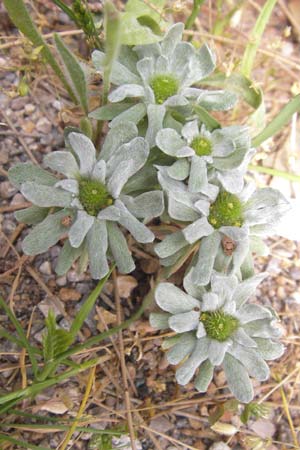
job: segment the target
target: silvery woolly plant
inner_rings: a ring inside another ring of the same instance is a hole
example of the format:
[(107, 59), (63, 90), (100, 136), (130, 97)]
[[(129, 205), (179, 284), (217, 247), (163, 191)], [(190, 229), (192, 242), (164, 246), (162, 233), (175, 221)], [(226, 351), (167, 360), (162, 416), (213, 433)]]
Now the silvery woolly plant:
[[(178, 111), (185, 115), (191, 114), (194, 103), (208, 110), (228, 110), (236, 103), (237, 97), (233, 92), (219, 90), (215, 91), (207, 90), (191, 87), (209, 75), (214, 71), (216, 63), (214, 54), (205, 43), (198, 51), (192, 44), (182, 41), (184, 24), (178, 23), (170, 27), (161, 42), (148, 45), (136, 46), (132, 49), (123, 45), (118, 59), (113, 65), (111, 77), (111, 81), (116, 87), (109, 95), (109, 101), (117, 106), (111, 125), (124, 120), (128, 120), (138, 123), (146, 116), (148, 121), (146, 138), (152, 148), (155, 144), (156, 133), (163, 127), (164, 121), (171, 117), (171, 113)], [(95, 50), (92, 55), (93, 63), (97, 72), (103, 75), (105, 68), (105, 53)], [(97, 118), (96, 112), (90, 116)]]
[(198, 373), (195, 379), (195, 386), (198, 391), (205, 392), (213, 377), (214, 367), (222, 365), (224, 369), (228, 385), (231, 391), (238, 400), (246, 403), (251, 401), (253, 397), (253, 389), (248, 375), (262, 381), (266, 380), (269, 376), (269, 368), (265, 361), (280, 357), (283, 352), (283, 346), (277, 340), (282, 331), (276, 326), (276, 318), (272, 310), (253, 303), (247, 303), (248, 298), (253, 294), (257, 286), (267, 274), (262, 274), (251, 277), (241, 282), (235, 277), (213, 272), (210, 281), (210, 285), (205, 288), (193, 283), (190, 276), (184, 278), (184, 287), (187, 293), (170, 283), (160, 283), (155, 292), (155, 301), (166, 313), (152, 313), (149, 320), (153, 327), (160, 329), (172, 329), (176, 335), (165, 341), (164, 348), (168, 349), (167, 358), (171, 364), (182, 364), (176, 371), (176, 378), (179, 384), (186, 385), (194, 376), (198, 368)]
[(10, 180), (20, 187), (21, 194), (34, 205), (30, 208), (20, 211), (15, 215), (19, 221), (36, 225), (23, 242), (23, 251), (30, 256), (44, 252), (62, 238), (67, 237), (58, 259), (56, 270), (59, 275), (64, 274), (78, 258), (88, 259), (92, 277), (98, 279), (103, 278), (109, 271), (107, 256), (108, 250), (122, 273), (131, 272), (135, 266), (124, 236), (118, 225), (127, 229), (138, 242), (145, 243), (154, 241), (154, 234), (139, 219), (149, 220), (161, 214), (164, 208), (162, 193), (158, 191), (150, 191), (134, 197), (122, 193), (127, 181), (146, 163), (150, 148), (144, 138), (138, 136), (138, 131), (134, 123), (123, 122), (109, 131), (98, 158), (92, 141), (83, 134), (71, 132), (66, 139), (70, 149), (65, 151), (56, 151), (49, 154), (44, 158), (44, 165), (59, 174), (63, 174), (63, 178), (58, 178), (41, 169), (29, 164), (20, 164), (10, 170)]
[[(79, 259), (81, 269), (85, 269), (88, 263), (92, 278), (103, 278), (109, 271), (108, 261), (115, 261), (120, 272), (130, 273), (135, 266), (126, 242), (126, 230), (141, 244), (153, 242), (155, 237), (147, 224), (154, 217), (177, 226), (177, 231), (170, 234), (154, 247), (162, 265), (176, 267), (192, 255), (186, 268), (183, 284), (186, 293), (170, 283), (160, 283), (155, 292), (156, 303), (166, 313), (152, 313), (150, 320), (155, 329), (172, 329), (174, 336), (163, 343), (169, 362), (178, 365), (176, 376), (178, 382), (185, 386), (196, 374), (195, 385), (200, 392), (205, 392), (211, 380), (216, 366), (224, 367), (230, 391), (242, 402), (250, 402), (254, 392), (248, 375), (262, 381), (268, 378), (269, 370), (265, 361), (280, 357), (284, 348), (277, 340), (280, 335), (273, 310), (247, 301), (266, 274), (255, 275), (252, 260), (252, 253), (267, 254), (267, 248), (262, 239), (270, 234), (289, 208), (288, 202), (280, 192), (271, 188), (257, 189), (251, 181), (245, 179), (249, 161), (255, 153), (247, 127), (238, 125), (222, 127), (205, 121), (210, 110), (227, 110), (235, 104), (237, 96), (230, 92), (199, 89), (198, 84), (215, 69), (215, 55), (205, 44), (198, 50), (190, 43), (182, 41), (183, 24), (172, 25), (159, 43), (133, 47), (123, 46), (112, 66), (111, 78), (112, 88), (108, 98), (110, 103), (89, 114), (91, 118), (102, 120), (103, 111), (110, 113), (109, 131), (98, 155), (92, 141), (83, 134), (73, 131), (66, 136), (66, 150), (52, 152), (45, 157), (44, 164), (51, 172), (27, 163), (16, 166), (9, 171), (10, 179), (33, 205), (16, 213), (18, 220), (35, 226), (22, 242), (25, 254), (34, 255), (44, 252), (59, 241), (65, 240), (55, 270), (62, 275)], [(95, 70), (102, 75), (106, 69), (106, 54), (95, 50), (92, 57)], [(151, 184), (145, 175), (144, 168), (150, 168)], [(206, 113), (199, 116), (199, 108)]]

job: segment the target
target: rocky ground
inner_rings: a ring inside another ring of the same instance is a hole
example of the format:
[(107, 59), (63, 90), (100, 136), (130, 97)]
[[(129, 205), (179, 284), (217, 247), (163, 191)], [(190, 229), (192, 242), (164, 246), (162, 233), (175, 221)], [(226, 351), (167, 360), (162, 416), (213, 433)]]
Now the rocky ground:
[[(260, 303), (273, 306), (282, 320), (286, 350), (281, 360), (272, 363), (272, 376), (268, 382), (255, 384), (256, 399), (271, 408), (268, 417), (249, 421), (246, 426), (241, 423), (238, 412), (227, 410), (220, 419), (221, 425), (211, 428), (209, 419), (223, 403), (231, 399), (222, 370), (217, 372), (206, 396), (198, 394), (191, 384), (183, 388), (174, 383), (174, 368), (169, 366), (160, 347), (161, 339), (150, 326), (146, 315), (118, 337), (107, 341), (96, 349), (86, 351), (76, 357), (77, 362), (97, 355), (103, 362), (98, 365), (91, 394), (85, 410), (83, 423), (96, 429), (125, 431), (120, 444), (115, 437), (114, 447), (131, 448), (125, 411), (124, 387), (120, 367), (120, 358), (125, 357), (132, 419), (137, 433), (136, 449), (211, 449), (215, 450), (238, 449), (285, 449), (300, 448), (297, 439), (300, 423), (299, 366), (300, 288), (300, 243), (277, 236), (269, 241), (271, 255), (256, 260), (257, 272), (268, 270), (269, 276), (256, 292)], [(0, 126), (0, 209), (1, 293), (34, 343), (40, 343), (45, 326), (45, 318), (50, 308), (54, 308), (59, 325), (66, 328), (94, 286), (88, 274), (78, 275), (75, 268), (62, 277), (57, 277), (54, 268), (60, 245), (55, 246), (47, 253), (33, 258), (22, 255), (21, 243), (29, 228), (16, 222), (13, 212), (25, 206), (26, 201), (8, 181), (7, 170), (18, 162), (31, 161), (40, 164), (45, 154), (63, 147), (63, 127), (78, 124), (79, 113), (71, 104), (55, 78), (34, 54), (27, 42), (17, 34), (3, 13), (1, 20), (4, 29), (0, 44), (1, 121)], [(277, 113), (292, 95), (300, 92), (299, 75), (300, 68), (299, 45), (300, 9), (295, 1), (285, 2), (278, 2), (257, 56), (254, 78), (265, 93), (268, 120)], [(135, 243), (129, 242), (138, 266), (131, 275), (121, 275), (106, 284), (93, 312), (82, 329), (81, 341), (100, 332), (117, 322), (115, 299), (116, 291), (121, 299), (122, 314), (128, 318), (141, 302), (157, 275), (159, 264), (150, 245), (143, 249)], [(220, 70), (228, 70), (236, 65), (242, 55), (250, 33), (263, 1), (255, 2), (251, 0), (234, 15), (221, 34), (210, 34), (217, 17), (216, 2), (208, 2), (203, 8), (203, 14), (196, 23), (198, 31), (192, 36), (196, 41), (207, 39), (217, 52)], [(60, 424), (76, 416), (86, 388), (87, 372), (52, 388), (46, 389), (32, 400), (26, 400), (18, 406), (20, 411), (51, 419), (56, 418)], [(291, 172), (300, 165), (300, 119), (296, 116), (292, 124), (258, 151), (254, 162)], [(30, 384), (30, 371), (24, 375), (24, 355), (10, 342), (2, 340), (0, 350), (0, 392), (10, 392)], [(72, 25), (52, 2), (34, 1), (33, 14), (45, 33), (69, 31), (66, 42), (86, 54), (87, 50), (81, 36), (72, 38)], [(42, 428), (34, 432), (24, 425), (19, 429), (4, 430), (12, 436), (37, 446), (57, 449), (63, 440), (64, 433), (53, 428), (51, 432)], [(252, 172), (258, 184), (278, 187), (289, 196), (296, 196), (299, 185), (277, 177), (270, 177)], [(94, 436), (76, 431), (72, 438), (72, 449), (104, 448), (93, 443)], [(176, 20), (181, 20), (191, 2), (177, 2)], [(14, 329), (4, 312), (0, 311), (0, 324), (14, 334)], [(240, 115), (245, 122), (245, 110), (243, 105), (234, 115), (223, 118), (228, 122), (235, 122)], [(25, 423), (14, 415), (2, 418), (2, 423)], [(20, 96), (20, 83), (26, 73), (27, 96)], [(1, 443), (3, 450), (23, 448), (15, 444)], [(180, 283), (181, 271), (172, 276), (172, 281)], [(120, 338), (124, 346), (124, 354), (120, 356)], [(225, 1), (224, 12), (230, 8)]]

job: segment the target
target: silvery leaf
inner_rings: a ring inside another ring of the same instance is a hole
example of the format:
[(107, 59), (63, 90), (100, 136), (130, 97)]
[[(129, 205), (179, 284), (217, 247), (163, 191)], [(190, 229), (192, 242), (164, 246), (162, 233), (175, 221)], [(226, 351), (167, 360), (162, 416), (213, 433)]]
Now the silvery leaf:
[(196, 155), (191, 158), (191, 162), (190, 175), (188, 184), (190, 192), (201, 192), (202, 189), (208, 184), (206, 163), (204, 159), (205, 158), (203, 158)]
[(233, 292), (238, 284), (238, 279), (234, 276), (230, 276), (215, 272), (213, 272), (211, 278), (211, 290), (215, 293), (224, 301), (228, 299), (231, 299), (232, 295)]
[(73, 263), (78, 259), (82, 251), (82, 247), (76, 248), (72, 247), (70, 244), (69, 240), (64, 241), (64, 245), (59, 254), (56, 265), (55, 270), (58, 276), (62, 276), (63, 275), (71, 268)]
[(202, 362), (208, 358), (209, 344), (210, 340), (205, 337), (197, 340), (194, 350), (188, 359), (182, 365), (176, 372), (176, 378), (177, 382), (181, 385), (186, 385), (193, 377), (196, 370)]
[(126, 240), (124, 236), (116, 224), (108, 221), (107, 224), (108, 237), (109, 241), (109, 246), (113, 255), (115, 261), (117, 265), (118, 269), (121, 273), (128, 273), (134, 270), (135, 265), (130, 252), (128, 248)]
[[(125, 83), (140, 83), (141, 81), (137, 75), (133, 73), (125, 66), (118, 61), (114, 61), (111, 74), (110, 75), (110, 80), (113, 84), (117, 85), (121, 85)], [(106, 56), (104, 53), (98, 50), (94, 50), (92, 54), (92, 61), (97, 71), (98, 71), (103, 75), (105, 66)]]
[(95, 219), (94, 223), (92, 227), (89, 231), (87, 235), (87, 239), (90, 269), (92, 278), (95, 279), (101, 279), (109, 272), (109, 268), (106, 255), (108, 244), (107, 230), (105, 221)]
[(232, 339), (236, 342), (246, 347), (257, 347), (257, 345), (254, 339), (250, 338), (247, 333), (246, 333), (242, 327), (239, 327), (236, 331), (232, 336)]
[(160, 283), (157, 287), (155, 291), (155, 298), (156, 302), (163, 310), (173, 314), (177, 314), (187, 312), (193, 310), (193, 308), (200, 308), (200, 302), (189, 295), (185, 293), (180, 289), (170, 283)]
[(50, 168), (54, 171), (56, 171), (70, 178), (75, 178), (79, 173), (79, 168), (75, 158), (70, 151), (55, 151), (45, 156), (43, 161), (45, 166)]
[(191, 244), (201, 239), (202, 237), (207, 236), (213, 233), (214, 231), (213, 227), (209, 224), (206, 217), (202, 217), (191, 224), (184, 228), (182, 232), (187, 242)]
[(227, 353), (224, 359), (223, 365), (229, 388), (235, 397), (240, 401), (244, 403), (249, 403), (253, 398), (254, 394), (252, 385), (247, 372), (243, 365), (239, 361), (229, 354)]
[(150, 148), (154, 147), (157, 134), (163, 127), (163, 122), (166, 111), (165, 107), (162, 105), (148, 105), (147, 110), (148, 122), (148, 126), (145, 138), (148, 143)]
[(209, 344), (208, 357), (212, 365), (217, 366), (223, 363), (224, 358), (227, 351), (230, 346), (230, 342), (226, 341), (222, 342), (216, 341), (218, 340), (211, 339)]
[(52, 206), (61, 207), (66, 207), (70, 206), (72, 199), (72, 194), (61, 189), (52, 187), (52, 186), (41, 185), (34, 182), (26, 182), (22, 184), (21, 189), (20, 189), (25, 198), (37, 206), (44, 207), (54, 207)]
[[(164, 153), (176, 157), (180, 157), (178, 156), (184, 157), (193, 155), (194, 151), (188, 147), (184, 147), (185, 143), (177, 132), (173, 129), (169, 128), (166, 128), (159, 131), (156, 136), (156, 144)], [(181, 151), (183, 147), (190, 151), (185, 151), (183, 155)]]
[(169, 325), (168, 321), (170, 316), (170, 314), (164, 313), (151, 313), (149, 319), (149, 320), (151, 327), (155, 328), (160, 330), (169, 329)]
[(82, 176), (86, 176), (90, 175), (96, 162), (96, 153), (95, 148), (91, 140), (86, 136), (81, 133), (75, 133), (73, 132), (68, 135), (68, 140), (74, 152), (79, 159), (80, 167), (80, 173)]
[(143, 119), (147, 112), (146, 107), (143, 103), (138, 103), (122, 112), (113, 119), (109, 124), (110, 127), (114, 127), (118, 124), (120, 124), (128, 121), (137, 124)]
[(155, 246), (155, 251), (157, 255), (161, 258), (165, 258), (170, 256), (177, 252), (179, 250), (183, 248), (187, 245), (187, 243), (181, 231), (180, 231), (173, 233), (164, 238), (164, 240), (160, 243)]
[(264, 360), (273, 360), (279, 358), (283, 355), (284, 351), (284, 345), (278, 342), (273, 342), (273, 341), (269, 339), (255, 337), (254, 340), (256, 342), (257, 346), (257, 350)]
[(53, 186), (57, 182), (57, 178), (52, 175), (38, 166), (28, 162), (26, 163), (21, 163), (17, 164), (10, 169), (9, 168), (8, 175), (9, 181), (19, 189), (23, 183), (28, 182), (34, 182), (43, 185)]
[(78, 211), (77, 213), (77, 217), (71, 227), (68, 234), (69, 236), (69, 240), (72, 247), (78, 248), (82, 243), (87, 233), (93, 225), (95, 220), (96, 219), (92, 216), (91, 216), (84, 211)]
[(260, 355), (256, 351), (256, 349), (250, 348), (245, 347), (238, 344), (233, 344), (228, 350), (229, 353), (244, 365), (250, 375), (260, 381), (265, 381), (269, 376), (270, 372), (268, 366)]
[(154, 64), (154, 59), (149, 57), (142, 59), (138, 61), (136, 66), (139, 73), (144, 83), (149, 83), (150, 79), (154, 73), (155, 69)]
[(169, 58), (171, 56), (175, 49), (177, 45), (181, 40), (184, 27), (185, 26), (181, 23), (177, 23), (174, 25), (172, 25), (166, 34), (164, 38), (160, 43), (161, 49), (162, 54)]
[(34, 205), (24, 209), (15, 212), (15, 218), (20, 222), (30, 225), (35, 225), (43, 221), (48, 214), (50, 209), (46, 208), (42, 208)]
[(198, 260), (195, 266), (192, 271), (192, 281), (196, 284), (202, 285), (206, 285), (209, 283), (215, 259), (220, 243), (221, 239), (219, 233), (216, 231), (209, 236), (203, 238), (201, 242), (200, 248), (198, 254)]
[(120, 210), (113, 205), (105, 208), (98, 213), (97, 217), (99, 220), (103, 220), (118, 221), (120, 217)]
[(111, 128), (107, 134), (105, 139), (100, 153), (100, 157), (106, 161), (124, 144), (129, 142), (133, 139), (138, 136), (138, 130), (136, 125), (132, 122), (126, 122), (121, 122), (115, 125)]
[(202, 363), (199, 368), (199, 372), (195, 380), (195, 385), (196, 389), (200, 392), (206, 392), (208, 387), (212, 380), (213, 376), (214, 368), (213, 366), (208, 359)]
[(197, 285), (192, 282), (191, 277), (191, 271), (189, 271), (185, 276), (183, 280), (183, 285), (186, 292), (195, 298), (199, 300), (202, 300), (203, 295), (206, 293), (206, 289), (202, 286)]
[(199, 311), (195, 311), (194, 310), (183, 313), (181, 313), (173, 315), (169, 318), (169, 327), (173, 330), (178, 333), (182, 333), (197, 329), (199, 322)]
[(138, 84), (124, 84), (122, 85), (121, 85), (110, 93), (108, 97), (109, 101), (113, 103), (122, 101), (126, 98), (139, 98), (144, 97), (145, 94), (144, 87)]
[(149, 220), (162, 214), (164, 210), (164, 199), (162, 191), (151, 191), (138, 195), (137, 197), (125, 196), (125, 195), (121, 198), (123, 202), (128, 209), (135, 217), (140, 218), (146, 218)]
[(267, 318), (272, 318), (272, 315), (270, 311), (262, 306), (254, 304), (247, 303), (240, 307), (236, 313), (237, 316), (240, 322), (243, 324), (250, 322), (254, 320), (262, 319)]
[(94, 179), (98, 181), (103, 184), (105, 184), (106, 174), (106, 165), (105, 161), (101, 159), (102, 160), (97, 161), (95, 165), (94, 166), (91, 176)]
[(193, 120), (186, 123), (182, 128), (182, 136), (186, 139), (188, 143), (191, 143), (195, 137), (196, 137), (200, 134), (199, 131), (198, 121), (197, 120)]
[(66, 191), (70, 192), (72, 194), (78, 195), (79, 193), (79, 188), (77, 180), (71, 179), (66, 179), (58, 181), (55, 185), (55, 188), (61, 188)]
[(267, 273), (262, 273), (245, 280), (241, 283), (239, 283), (234, 292), (233, 295), (232, 299), (236, 304), (238, 308), (242, 306), (248, 299), (251, 295), (253, 295), (257, 287), (265, 277), (266, 277)]
[(188, 177), (190, 170), (190, 165), (189, 161), (185, 158), (184, 159), (180, 159), (175, 162), (174, 164), (169, 167), (168, 168), (168, 175), (172, 178), (176, 180), (182, 181), (186, 179)]
[(272, 323), (270, 323), (270, 319), (260, 319), (250, 322), (249, 322), (243, 325), (243, 327), (247, 334), (254, 338), (258, 337), (261, 338), (276, 338), (280, 337), (282, 333), (281, 329), (277, 327), (272, 325)]
[(167, 355), (167, 359), (170, 364), (177, 364), (179, 363), (187, 357), (192, 351), (195, 345), (196, 341), (195, 337), (193, 333), (184, 333), (184, 334), (180, 336), (180, 338), (175, 344), (168, 352)]
[(125, 206), (120, 200), (116, 200), (115, 205), (120, 211), (120, 217), (118, 221), (121, 225), (127, 229), (138, 242), (144, 243), (153, 242), (155, 237), (153, 233), (143, 224), (131, 214)]
[(31, 232), (27, 235), (23, 242), (22, 247), (25, 254), (30, 255), (36, 255), (42, 253), (46, 251), (52, 246), (56, 244), (59, 240), (66, 232), (66, 227), (62, 225), (62, 219), (68, 215), (68, 210), (62, 210), (58, 212), (50, 215), (45, 218), (42, 222), (35, 226)]
[(205, 109), (209, 111), (213, 110), (214, 111), (226, 111), (232, 108), (236, 103), (238, 98), (235, 93), (227, 91), (218, 90), (214, 91), (203, 90), (199, 95), (197, 99), (197, 103)]
[(223, 299), (219, 297), (216, 293), (212, 292), (205, 292), (202, 297), (202, 303), (201, 310), (205, 312), (206, 311), (214, 311), (220, 309), (223, 304)]

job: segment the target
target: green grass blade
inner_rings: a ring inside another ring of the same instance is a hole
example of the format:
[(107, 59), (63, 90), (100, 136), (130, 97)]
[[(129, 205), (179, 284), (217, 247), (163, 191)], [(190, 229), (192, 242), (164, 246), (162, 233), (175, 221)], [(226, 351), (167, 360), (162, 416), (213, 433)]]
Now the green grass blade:
[(276, 117), (265, 127), (263, 131), (253, 138), (252, 142), (252, 146), (255, 147), (259, 146), (260, 144), (277, 133), (290, 121), (292, 117), (295, 112), (300, 112), (300, 93), (286, 104)]
[(199, 13), (201, 7), (205, 0), (194, 0), (193, 2), (193, 6), (192, 11), (190, 15), (187, 19), (185, 25), (185, 29), (191, 29)]
[(193, 108), (194, 112), (196, 113), (200, 120), (200, 121), (204, 123), (206, 127), (210, 130), (215, 130), (213, 129), (221, 128), (221, 124), (208, 113), (204, 108), (199, 105), (194, 105)]
[(105, 59), (103, 77), (103, 99), (102, 103), (103, 105), (107, 103), (107, 98), (110, 86), (110, 76), (113, 64), (118, 55), (120, 45), (121, 41), (121, 18), (120, 14), (111, 1), (106, 1), (104, 7), (104, 27), (106, 40), (105, 43), (105, 51), (106, 55)]
[(0, 434), (0, 443), (3, 442), (9, 442), (18, 445), (18, 446), (26, 449), (39, 450), (51, 450), (49, 447), (37, 446), (24, 441), (19, 440), (12, 437), (4, 434)]
[(62, 71), (51, 52), (50, 49), (45, 41), (34, 24), (25, 5), (23, 0), (4, 0), (4, 4), (7, 11), (12, 21), (19, 30), (37, 47), (42, 46), (41, 54), (46, 60), (60, 79), (68, 92), (73, 102), (76, 104), (78, 103), (76, 97), (73, 92)]
[[(40, 430), (49, 430), (49, 433), (51, 430), (60, 431), (67, 431), (70, 429), (70, 425), (75, 422), (77, 423), (81, 421), (88, 421), (84, 417), (79, 420), (70, 420), (68, 426), (67, 424), (63, 425), (62, 423), (56, 424), (55, 423), (51, 425), (47, 424), (31, 424), (23, 423), (25, 424), (4, 423), (0, 423), (0, 428), (11, 428), (24, 430), (28, 431), (30, 430), (38, 432)], [(85, 433), (89, 433), (93, 434), (119, 436), (125, 433), (123, 431), (111, 430), (100, 430), (90, 427), (77, 426), (75, 430)], [(46, 416), (45, 420), (53, 419), (53, 418)], [(61, 417), (60, 419), (55, 419), (60, 422), (62, 421)], [(39, 416), (34, 416), (38, 419), (39, 419)], [(11, 409), (8, 413), (11, 414)]]
[(35, 382), (31, 385), (24, 389), (21, 389), (6, 395), (0, 396), (0, 405), (4, 405), (0, 409), (0, 414), (6, 411), (21, 400), (37, 395), (38, 393), (47, 388), (55, 385), (97, 364), (97, 360), (94, 359), (81, 364), (78, 368), (68, 370), (61, 374), (49, 380), (44, 381), (40, 382)]
[(105, 277), (99, 281), (96, 287), (88, 297), (84, 303), (73, 321), (71, 326), (70, 331), (73, 335), (75, 337), (81, 328), (84, 322), (93, 308), (96, 301), (103, 288), (104, 285), (110, 276), (114, 266), (113, 266)]
[(67, 47), (59, 36), (55, 33), (54, 38), (57, 50), (61, 58), (61, 61), (67, 72), (68, 76), (72, 82), (72, 88), (76, 95), (83, 109), (86, 114), (88, 113), (88, 103), (87, 86), (85, 74), (80, 64), (77, 59)]
[(300, 183), (300, 176), (295, 175), (287, 172), (282, 171), (268, 167), (252, 165), (249, 165), (248, 167), (250, 171), (251, 170), (273, 176), (277, 176), (288, 180), (292, 182), (296, 182)]
[(61, 0), (53, 0), (53, 4), (54, 3), (64, 12), (68, 15), (70, 19), (76, 23), (76, 16), (71, 8), (70, 8)]
[(35, 376), (37, 375), (38, 370), (38, 366), (34, 351), (27, 338), (22, 327), (12, 311), (10, 309), (2, 297), (0, 297), (0, 306), (4, 310), (11, 321), (15, 327), (18, 334), (21, 342), (23, 346), (27, 350), (29, 358), (31, 362), (33, 371)]
[(245, 77), (250, 77), (253, 67), (256, 55), (262, 36), (270, 18), (272, 12), (277, 0), (267, 0), (264, 5), (249, 38), (249, 41), (245, 50), (243, 58), (241, 62), (241, 72)]

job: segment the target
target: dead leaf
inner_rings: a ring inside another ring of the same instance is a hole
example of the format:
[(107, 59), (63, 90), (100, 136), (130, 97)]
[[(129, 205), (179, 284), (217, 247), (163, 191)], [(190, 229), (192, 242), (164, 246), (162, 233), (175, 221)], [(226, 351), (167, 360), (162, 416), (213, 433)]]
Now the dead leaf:
[(117, 277), (117, 285), (120, 297), (125, 298), (129, 297), (132, 291), (137, 285), (138, 284), (135, 278), (129, 275), (122, 275)]
[(97, 314), (94, 318), (98, 321), (97, 328), (100, 332), (102, 332), (106, 330), (105, 325), (115, 324), (117, 320), (116, 315), (107, 310), (102, 307), (100, 307), (96, 306), (96, 310)]

